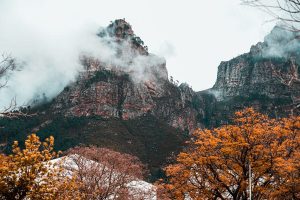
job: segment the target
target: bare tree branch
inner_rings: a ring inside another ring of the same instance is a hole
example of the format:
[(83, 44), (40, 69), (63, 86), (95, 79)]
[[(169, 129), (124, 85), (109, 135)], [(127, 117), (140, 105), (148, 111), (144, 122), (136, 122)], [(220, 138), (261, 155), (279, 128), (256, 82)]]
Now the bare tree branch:
[(276, 20), (280, 21), (285, 28), (292, 31), (296, 32), (300, 32), (300, 1), (298, 0), (241, 0), (242, 4), (252, 6), (258, 8), (263, 11), (267, 13)]
[[(281, 28), (291, 31), (295, 33), (300, 33), (300, 0), (241, 0), (243, 4), (255, 7), (262, 10), (272, 16), (274, 20), (277, 20), (281, 22)], [(300, 78), (298, 72), (298, 66), (295, 58), (290, 58), (290, 67), (287, 72), (283, 72), (275, 68), (275, 66), (271, 63), (265, 63), (265, 66), (271, 69), (273, 75), (278, 78), (279, 81), (284, 85), (288, 87), (291, 92), (292, 107), (291, 112), (293, 116), (294, 112), (300, 109), (300, 97), (298, 92), (292, 92), (296, 84), (300, 84)], [(299, 39), (300, 35), (296, 35), (294, 39)]]
[[(2, 89), (7, 86), (9, 76), (13, 71), (17, 70), (17, 65), (15, 64), (15, 60), (8, 54), (3, 53), (1, 56), (0, 65), (0, 89)], [(17, 106), (16, 96), (15, 98), (12, 98), (9, 105), (1, 110), (0, 111), (0, 117), (13, 118), (24, 117), (29, 116), (27, 117), (32, 116), (36, 114), (31, 114), (20, 111), (20, 110)]]
[(9, 73), (16, 69), (16, 65), (15, 64), (14, 59), (12, 59), (10, 55), (4, 54), (1, 55), (0, 68), (0, 88), (2, 88), (6, 86), (8, 80), (7, 80)]
[(103, 148), (93, 147), (76, 147), (68, 151), (68, 156), (69, 162), (65, 162), (65, 168), (75, 174), (76, 180), (80, 186), (80, 191), (86, 198), (82, 199), (109, 199), (113, 200), (124, 199), (140, 200), (145, 199), (153, 199), (148, 197), (155, 195), (154, 188), (148, 188), (140, 189), (140, 180), (143, 176), (143, 169), (144, 167), (140, 161), (135, 157), (128, 154), (124, 154)]

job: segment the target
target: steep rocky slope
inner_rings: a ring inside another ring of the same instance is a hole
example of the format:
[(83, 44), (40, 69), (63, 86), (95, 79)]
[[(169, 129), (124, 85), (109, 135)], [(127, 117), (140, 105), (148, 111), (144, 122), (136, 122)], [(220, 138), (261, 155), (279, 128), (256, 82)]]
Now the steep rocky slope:
[[(76, 83), (70, 85), (55, 99), (51, 107), (54, 113), (62, 113), (67, 116), (90, 116), (97, 115), (106, 118), (116, 118), (124, 120), (132, 119), (149, 114), (150, 114), (172, 126), (181, 130), (193, 131), (199, 125), (196, 118), (199, 117), (200, 104), (196, 109), (192, 104), (196, 97), (196, 93), (186, 85), (178, 87), (173, 83), (168, 80), (168, 73), (166, 67), (166, 63), (164, 59), (148, 53), (147, 49), (139, 38), (135, 36), (129, 24), (123, 20), (117, 20), (105, 30), (101, 32), (99, 37), (109, 37), (118, 43), (118, 54), (123, 66), (119, 66), (118, 63), (109, 65), (93, 58), (83, 58), (82, 62), (85, 67)], [(127, 45), (125, 48), (124, 43), (130, 46), (128, 53)], [(136, 63), (133, 67), (131, 63)], [(136, 77), (140, 75), (141, 73), (142, 77)]]
[(299, 114), (300, 104), (300, 71), (299, 67), (300, 59), (300, 42), (297, 34), (283, 29), (279, 27), (275, 27), (270, 34), (265, 37), (264, 42), (261, 42), (251, 47), (250, 52), (239, 56), (229, 61), (223, 62), (219, 65), (216, 83), (212, 88), (206, 91), (199, 92), (198, 95), (203, 96), (204, 92), (212, 95), (216, 98), (213, 102), (213, 109), (209, 111), (210, 125), (217, 126), (228, 122), (231, 114), (236, 110), (241, 109), (246, 106), (251, 106), (274, 117), (282, 116), (286, 116), (290, 114)]
[[(217, 97), (221, 100), (223, 100), (229, 97), (242, 96), (250, 96), (254, 94), (264, 95), (270, 98), (279, 98), (288, 99), (292, 96), (299, 96), (299, 83), (296, 81), (291, 84), (295, 84), (291, 87), (286, 83), (292, 78), (284, 75), (292, 75), (294, 69), (296, 70), (294, 76), (299, 79), (298, 75), (300, 71), (298, 64), (300, 60), (299, 53), (300, 55), (300, 44), (299, 39), (296, 34), (283, 30), (276, 26), (269, 35), (265, 37), (265, 41), (254, 46), (252, 46), (250, 52), (237, 57), (227, 62), (222, 62), (218, 69), (217, 81), (216, 82), (212, 89), (216, 92)], [(281, 77), (279, 74), (280, 72), (283, 76)], [(282, 77), (285, 80), (281, 80)]]

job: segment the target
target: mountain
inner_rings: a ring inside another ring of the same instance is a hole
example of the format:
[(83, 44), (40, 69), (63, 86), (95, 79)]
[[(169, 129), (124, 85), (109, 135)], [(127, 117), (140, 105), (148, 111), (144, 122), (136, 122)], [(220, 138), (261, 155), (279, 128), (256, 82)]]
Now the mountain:
[(162, 176), (161, 167), (172, 161), (172, 157), (180, 151), (192, 132), (197, 128), (214, 127), (229, 123), (233, 112), (247, 106), (252, 106), (262, 112), (275, 116), (285, 116), (291, 113), (299, 113), (298, 101), (299, 97), (299, 40), (296, 34), (288, 32), (276, 26), (263, 42), (251, 47), (250, 52), (239, 56), (229, 61), (220, 64), (215, 85), (210, 89), (198, 92), (193, 91), (186, 83), (180, 85), (169, 79), (165, 60), (148, 52), (148, 48), (140, 38), (134, 34), (131, 25), (121, 18), (112, 22), (107, 28), (98, 32), (98, 37), (116, 52), (114, 59), (108, 62), (89, 56), (81, 56), (81, 62), (84, 68), (80, 73), (76, 81), (67, 86), (59, 95), (50, 102), (29, 108), (29, 112), (37, 114), (29, 118), (9, 119), (4, 118), (0, 119), (0, 147), (8, 152), (12, 140), (24, 140), (27, 133), (36, 132), (42, 139), (52, 134), (56, 138), (55, 149), (64, 150), (77, 145), (94, 145), (111, 148), (115, 150), (136, 155), (147, 165), (150, 170), (152, 181)]
[(215, 99), (213, 104), (214, 108), (210, 114), (211, 125), (216, 126), (223, 124), (229, 119), (232, 112), (247, 106), (251, 106), (262, 112), (266, 113), (274, 117), (286, 116), (290, 114), (299, 114), (300, 108), (300, 71), (299, 67), (300, 59), (300, 43), (298, 33), (291, 32), (280, 27), (276, 26), (269, 35), (265, 37), (264, 41), (252, 46), (249, 52), (232, 59), (226, 62), (221, 62), (218, 68), (217, 80), (213, 87), (207, 91), (199, 92), (198, 95), (202, 95), (206, 92), (214, 95)]
[[(125, 66), (121, 67), (117, 65), (109, 66), (99, 60), (91, 58), (84, 58), (82, 62), (86, 69), (81, 73), (79, 79), (68, 87), (55, 99), (51, 106), (52, 112), (62, 114), (66, 116), (100, 116), (104, 118), (117, 118), (121, 120), (128, 120), (147, 115), (151, 115), (173, 127), (182, 130), (192, 131), (197, 126), (197, 122), (196, 118), (199, 113), (198, 108), (193, 107), (192, 103), (197, 94), (185, 84), (178, 87), (168, 79), (168, 74), (165, 60), (155, 55), (149, 54), (141, 39), (137, 39), (129, 24), (123, 20), (117, 20), (109, 26), (106, 31), (99, 34), (100, 37), (108, 36), (120, 45), (119, 50), (119, 56), (122, 60), (126, 60)], [(127, 46), (129, 44), (131, 53), (128, 58)], [(131, 64), (136, 62), (137, 60), (141, 61), (132, 68)], [(141, 73), (142, 77), (137, 78)], [(126, 47), (123, 46), (126, 41)]]
[[(254, 95), (263, 95), (272, 99), (289, 99), (293, 96), (299, 96), (299, 82), (295, 83), (296, 85), (290, 89), (287, 84), (283, 84), (276, 72), (280, 72), (286, 74), (290, 74), (294, 64), (295, 66), (300, 60), (299, 53), (300, 55), (300, 47), (299, 38), (296, 38), (296, 34), (287, 34), (292, 32), (290, 32), (283, 30), (279, 27), (275, 27), (269, 35), (265, 37), (265, 41), (254, 46), (252, 46), (250, 52), (237, 57), (227, 62), (222, 62), (218, 69), (218, 77), (216, 82), (212, 89), (217, 94), (217, 98), (223, 100), (227, 98), (238, 96), (243, 96), (248, 97)], [(297, 76), (298, 77), (299, 70), (297, 65)], [(289, 77), (285, 77), (287, 82)]]

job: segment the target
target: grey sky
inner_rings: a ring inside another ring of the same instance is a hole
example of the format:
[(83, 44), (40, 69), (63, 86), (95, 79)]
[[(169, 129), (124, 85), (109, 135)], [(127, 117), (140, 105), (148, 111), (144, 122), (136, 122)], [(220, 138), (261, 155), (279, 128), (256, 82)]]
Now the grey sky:
[(175, 0), (166, 0), (162, 1), (147, 1), (150, 3), (142, 3), (136, 0), (137, 7), (130, 5), (120, 7), (133, 7), (129, 10), (136, 10), (128, 13), (126, 9), (121, 9), (119, 14), (115, 16), (125, 16), (132, 23), (137, 34), (139, 34), (150, 47), (150, 51), (165, 54), (169, 73), (181, 82), (187, 82), (196, 90), (202, 90), (212, 87), (216, 78), (218, 65), (222, 61), (228, 60), (243, 53), (248, 52), (251, 46), (262, 40), (265, 35), (269, 32), (275, 23), (266, 23), (270, 18), (267, 14), (253, 8), (240, 5), (240, 0), (212, 0), (208, 1), (196, 0), (189, 0), (183, 1)]
[(262, 40), (275, 24), (273, 23), (264, 23), (269, 19), (268, 15), (248, 6), (241, 6), (239, 0), (211, 0), (207, 1), (195, 0), (81, 0), (0, 0), (0, 51), (8, 51), (25, 62), (29, 62), (29, 68), (15, 76), (9, 88), (1, 93), (2, 97), (7, 96), (7, 101), (15, 95), (25, 101), (46, 90), (52, 95), (60, 91), (67, 83), (73, 79), (78, 69), (76, 57), (79, 53), (78, 49), (100, 53), (108, 53), (89, 35), (95, 33), (98, 27), (107, 26), (112, 19), (125, 18), (133, 27), (136, 34), (141, 37), (149, 48), (150, 52), (166, 57), (169, 74), (181, 82), (187, 82), (196, 90), (202, 90), (212, 87), (217, 75), (217, 67), (221, 61), (228, 60), (243, 53), (248, 52), (250, 46)]
[(218, 65), (222, 61), (228, 60), (232, 58), (248, 51), (252, 45), (262, 40), (265, 35), (270, 31), (274, 24), (270, 22), (266, 23), (270, 18), (267, 14), (253, 8), (241, 5), (241, 0), (151, 0), (117, 0), (103, 1), (95, 0), (90, 4), (85, 2), (83, 6), (78, 0), (77, 6), (84, 9), (81, 14), (89, 13), (93, 15), (93, 19), (99, 19), (94, 22), (104, 25), (109, 21), (118, 18), (124, 18), (131, 23), (137, 35), (139, 35), (149, 47), (149, 51), (165, 56), (167, 60), (167, 65), (170, 75), (182, 82), (186, 82), (192, 86), (194, 90), (202, 90), (212, 87), (216, 78)]

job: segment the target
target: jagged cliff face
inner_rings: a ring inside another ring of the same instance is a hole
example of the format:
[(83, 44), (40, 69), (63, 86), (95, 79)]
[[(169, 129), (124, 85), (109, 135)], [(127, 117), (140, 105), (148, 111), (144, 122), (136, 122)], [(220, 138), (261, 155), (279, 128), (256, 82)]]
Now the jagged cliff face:
[[(217, 80), (212, 90), (215, 92), (216, 96), (219, 100), (223, 100), (234, 97), (239, 96), (243, 96), (248, 97), (252, 95), (264, 95), (270, 98), (282, 98), (287, 99), (291, 97), (292, 95), (296, 95), (297, 91), (295, 90), (291, 90), (288, 85), (284, 84), (280, 78), (274, 71), (282, 72), (284, 69), (289, 71), (286, 73), (290, 73), (295, 63), (291, 58), (287, 60), (282, 58), (282, 60), (278, 59), (258, 58), (250, 54), (248, 54), (236, 58), (227, 62), (222, 62), (219, 68), (218, 73)], [(288, 76), (287, 79), (288, 82)]]
[[(283, 83), (280, 76), (275, 72), (287, 74), (290, 73), (299, 62), (299, 58), (298, 54), (300, 53), (300, 42), (296, 37), (289, 36), (291, 35), (286, 36), (286, 31), (280, 30), (277, 26), (265, 39), (265, 42), (259, 43), (251, 48), (250, 52), (242, 55), (229, 61), (220, 63), (218, 70), (217, 80), (213, 88), (216, 92), (217, 97), (221, 99), (226, 99), (227, 97), (244, 96), (255, 94), (265, 95), (271, 98), (290, 98), (292, 94), (298, 90), (292, 90), (288, 89), (289, 86)], [(296, 76), (299, 77), (299, 68), (296, 66)], [(288, 77), (284, 77), (288, 82)]]
[(192, 99), (195, 94), (191, 89), (177, 87), (167, 80), (160, 82), (145, 82), (135, 83), (127, 74), (121, 73), (117, 74), (107, 70), (96, 71), (91, 77), (86, 78), (82, 78), (76, 83), (67, 88), (57, 97), (52, 105), (53, 112), (62, 113), (67, 116), (92, 116), (96, 115), (105, 118), (116, 118), (124, 120), (132, 119), (149, 114), (165, 121), (171, 126), (185, 130), (193, 130), (197, 124), (196, 120), (197, 112), (191, 105)]
[[(214, 94), (219, 102), (225, 102), (235, 98), (240, 97), (253, 101), (246, 104), (249, 106), (253, 106), (265, 111), (285, 113), (286, 114), (291, 113), (291, 109), (296, 106), (300, 99), (299, 64), (300, 44), (299, 37), (294, 33), (275, 27), (269, 35), (265, 37), (264, 43), (263, 42), (251, 47), (250, 52), (237, 57), (229, 61), (221, 63), (218, 69), (217, 81), (210, 92)], [(242, 100), (241, 101), (239, 107), (244, 107), (241, 105)]]

